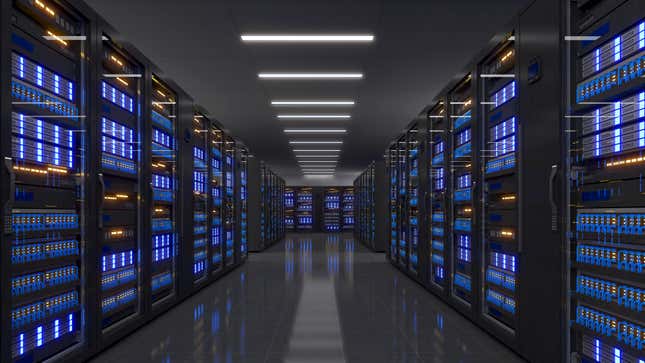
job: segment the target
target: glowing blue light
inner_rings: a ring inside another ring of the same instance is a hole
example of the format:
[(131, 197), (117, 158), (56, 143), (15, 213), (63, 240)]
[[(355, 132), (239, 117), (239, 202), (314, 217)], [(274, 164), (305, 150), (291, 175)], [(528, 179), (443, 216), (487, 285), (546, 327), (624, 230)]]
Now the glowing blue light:
[(69, 314), (68, 317), (68, 330), (70, 333), (73, 332), (74, 321), (73, 314)]
[(19, 57), (19, 74), (20, 78), (24, 78), (24, 59), (23, 57)]
[(614, 61), (619, 61), (621, 57), (621, 37), (619, 36), (614, 39)]
[(42, 326), (38, 326), (36, 330), (36, 346), (38, 347), (42, 346), (43, 342), (43, 328)]
[(39, 142), (36, 143), (36, 147), (37, 161), (39, 162), (43, 162), (43, 144)]
[(54, 337), (55, 339), (59, 338), (59, 320), (55, 320), (54, 323)]
[(41, 66), (37, 66), (36, 69), (36, 81), (38, 86), (42, 87), (43, 85), (43, 69)]
[(115, 88), (113, 87), (111, 87), (111, 99), (112, 103), (115, 103), (116, 105), (116, 96), (117, 92)]
[(106, 260), (106, 256), (102, 256), (102, 270), (104, 273), (107, 269)]
[(126, 107), (126, 103), (125, 94), (121, 94), (121, 107), (125, 109)]
[(600, 67), (600, 49), (596, 49), (595, 52), (595, 70), (598, 71), (599, 71)]
[(112, 268), (113, 269), (117, 268), (116, 267), (116, 255), (113, 254), (111, 257), (112, 263), (111, 262)]
[(73, 93), (74, 87), (72, 82), (68, 82), (68, 99), (71, 101), (73, 101)]
[(621, 353), (620, 349), (616, 348), (614, 348), (614, 363), (621, 363)]
[[(621, 103), (619, 102), (615, 102), (614, 105), (614, 125), (620, 125), (621, 121)], [(614, 151), (618, 153), (621, 149), (621, 145), (620, 140), (621, 130), (620, 128), (616, 128), (614, 132)]]
[(107, 85), (104, 81), (102, 84), (102, 97), (107, 99)]
[(19, 353), (20, 355), (24, 354), (24, 342), (25, 338), (24, 333), (21, 333), (19, 336)]
[(59, 94), (60, 88), (59, 90), (60, 79), (58, 75), (54, 75), (54, 93)]
[[(639, 103), (638, 101), (639, 107), (639, 118), (643, 119), (645, 116), (645, 92), (641, 92), (638, 97)], [(641, 120), (639, 124), (639, 147), (644, 147), (645, 145), (645, 120)]]
[(645, 47), (645, 22), (644, 22), (639, 25), (639, 30), (638, 34), (639, 40), (639, 48), (641, 48)]
[(600, 341), (597, 339), (595, 339), (595, 360), (599, 362), (600, 362)]
[(515, 97), (516, 93), (515, 95), (515, 82), (514, 80), (511, 84), (511, 98)]

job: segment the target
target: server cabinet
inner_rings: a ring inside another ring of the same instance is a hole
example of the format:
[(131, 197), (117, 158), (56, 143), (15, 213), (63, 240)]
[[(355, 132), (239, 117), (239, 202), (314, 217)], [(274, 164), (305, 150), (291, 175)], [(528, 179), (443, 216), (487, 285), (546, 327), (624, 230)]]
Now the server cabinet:
[(89, 51), (90, 26), (88, 16), (63, 3), (16, 1), (2, 3), (2, 81), (7, 91), (2, 94), (2, 116), (4, 121), (0, 131), (3, 157), (3, 202), (4, 232), (2, 236), (2, 306), (3, 320), (2, 343), (3, 352), (2, 361), (42, 360), (87, 346), (89, 337), (84, 320), (91, 302), (87, 291), (88, 267), (92, 264), (86, 253), (89, 241), (87, 225), (91, 218), (89, 206), (88, 175), (90, 164), (88, 149), (89, 120), (85, 117), (91, 108), (87, 98), (90, 69), (82, 54)]
[(428, 121), (427, 148), (428, 152), (427, 162), (429, 163), (428, 170), (427, 203), (426, 207), (428, 219), (427, 223), (428, 227), (426, 232), (428, 236), (429, 252), (429, 265), (428, 278), (431, 287), (440, 292), (446, 293), (450, 277), (446, 272), (452, 270), (452, 263), (451, 258), (452, 244), (449, 239), (450, 233), (450, 223), (452, 214), (449, 205), (450, 200), (448, 193), (450, 181), (448, 177), (449, 173), (449, 153), (451, 142), (449, 135), (448, 120), (445, 105), (446, 101), (438, 101), (427, 114)]
[(209, 214), (211, 230), (210, 253), (211, 274), (218, 274), (223, 271), (224, 265), (224, 206), (225, 183), (224, 182), (224, 133), (219, 125), (218, 125), (211, 119), (210, 126), (210, 180), (209, 185), (212, 202), (211, 210)]
[(642, 235), (645, 222), (645, 201), (643, 197), (643, 150), (645, 144), (645, 2), (633, 1), (586, 1), (571, 5), (570, 33), (588, 41), (569, 43), (570, 88), (567, 120), (571, 144), (570, 167), (570, 195), (572, 199), (570, 214), (571, 231), (569, 235), (570, 277), (571, 361), (588, 362), (614, 362), (639, 363), (645, 361), (645, 279), (643, 274), (645, 263), (645, 243)]
[(97, 230), (96, 240), (99, 246), (97, 257), (100, 274), (100, 285), (97, 289), (98, 309), (94, 317), (98, 319), (100, 349), (119, 338), (141, 320), (145, 312), (144, 303), (146, 299), (143, 286), (149, 277), (146, 273), (148, 264), (145, 245), (150, 233), (143, 227), (143, 222), (149, 218), (149, 212), (146, 207), (150, 196), (146, 185), (149, 166), (148, 152), (140, 147), (150, 139), (149, 130), (145, 128), (143, 116), (150, 110), (146, 96), (149, 82), (149, 72), (144, 59), (113, 39), (118, 35), (104, 22), (100, 20), (97, 24), (98, 48), (96, 54), (100, 55), (100, 61), (96, 63), (95, 94), (98, 102), (94, 116), (96, 121), (90, 131), (90, 140), (101, 140), (90, 144), (91, 153), (99, 155), (93, 169), (97, 171)]
[(341, 189), (342, 194), (341, 207), (341, 229), (345, 231), (354, 229), (355, 220), (354, 211), (355, 191), (353, 187), (345, 187)]
[(458, 82), (456, 86), (447, 93), (449, 121), (451, 146), (449, 164), (449, 177), (451, 181), (451, 188), (450, 192), (452, 199), (451, 205), (452, 227), (449, 239), (452, 246), (451, 277), (451, 295), (458, 303), (461, 309), (472, 311), (478, 302), (478, 287), (477, 252), (479, 216), (477, 208), (477, 197), (479, 161), (479, 141), (477, 137), (479, 130), (477, 110), (476, 83), (473, 79), (473, 74), (469, 73)]
[(223, 229), (225, 253), (224, 260), (224, 264), (227, 268), (235, 263), (235, 259), (237, 215), (237, 208), (235, 197), (236, 167), (236, 144), (234, 139), (228, 135), (224, 135), (223, 164), (224, 187), (223, 204)]
[(196, 108), (193, 116), (192, 131), (192, 174), (189, 174), (192, 180), (192, 196), (190, 206), (189, 214), (192, 218), (191, 233), (193, 237), (190, 256), (192, 256), (192, 280), (195, 282), (200, 282), (208, 276), (209, 266), (210, 228), (209, 217), (209, 213), (211, 201), (209, 197), (210, 193), (208, 192), (210, 175), (209, 174), (210, 145), (209, 140), (210, 131), (208, 125), (208, 120), (202, 111)]
[(265, 246), (265, 233), (264, 228), (265, 210), (264, 189), (266, 188), (264, 180), (265, 176), (264, 167), (263, 163), (255, 157), (250, 157), (248, 163), (248, 202), (250, 207), (248, 213), (248, 229), (249, 251), (256, 252), (264, 250)]
[(151, 200), (150, 213), (152, 217), (150, 226), (151, 230), (150, 282), (151, 301), (153, 305), (163, 299), (177, 293), (176, 273), (177, 267), (179, 234), (178, 229), (178, 221), (180, 217), (179, 177), (178, 153), (180, 144), (178, 140), (179, 121), (178, 114), (178, 92), (172, 88), (159, 77), (153, 74), (151, 78), (151, 99), (149, 132), (151, 136), (148, 142), (144, 143), (149, 149), (151, 155), (150, 170)]
[(313, 188), (309, 187), (295, 187), (296, 204), (295, 215), (296, 231), (303, 232), (312, 232), (314, 229), (314, 193)]
[(405, 201), (407, 230), (404, 232), (409, 244), (409, 262), (408, 271), (420, 280), (419, 269), (419, 240), (420, 234), (419, 225), (420, 227), (419, 194), (420, 185), (419, 178), (419, 161), (420, 155), (419, 128), (419, 124), (414, 124), (406, 133), (406, 174), (405, 193), (406, 197)]
[(296, 223), (295, 222), (295, 204), (296, 206), (295, 199), (296, 201), (295, 189), (290, 187), (285, 187), (284, 194), (284, 222), (286, 231), (294, 231)]
[(398, 263), (399, 257), (398, 249), (399, 229), (399, 212), (398, 208), (399, 180), (399, 155), (398, 143), (391, 145), (386, 153), (386, 167), (388, 172), (389, 218), (389, 246), (387, 256), (392, 263)]
[(238, 214), (237, 218), (239, 227), (237, 233), (239, 237), (236, 243), (236, 263), (240, 263), (246, 259), (248, 254), (248, 166), (249, 152), (247, 148), (238, 142), (236, 158), (237, 162), (237, 186), (238, 184), (236, 197)]
[(323, 190), (323, 219), (322, 221), (323, 231), (328, 232), (336, 232), (341, 230), (341, 192), (340, 188), (330, 187)]
[(375, 252), (382, 252), (386, 250), (389, 238), (388, 201), (387, 180), (385, 164), (383, 161), (373, 161), (368, 167), (354, 182), (354, 210), (356, 223), (354, 227), (354, 234), (355, 238)]

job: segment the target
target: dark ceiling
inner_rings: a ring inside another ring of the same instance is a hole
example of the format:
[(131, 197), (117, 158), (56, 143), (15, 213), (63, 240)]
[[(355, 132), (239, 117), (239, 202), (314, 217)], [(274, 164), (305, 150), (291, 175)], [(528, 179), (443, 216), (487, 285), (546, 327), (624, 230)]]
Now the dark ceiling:
[[(85, 0), (138, 48), (247, 145), (256, 156), (265, 161), (291, 185), (349, 185), (371, 160), (380, 158), (389, 142), (473, 56), (480, 48), (531, 0), (380, 0), (246, 0), (224, 1), (188, 0)], [(344, 137), (340, 161), (334, 178), (304, 178), (288, 141), (295, 138), (282, 133), (286, 125), (298, 128), (341, 126), (349, 131)], [(302, 33), (329, 34), (349, 33), (374, 34), (376, 40), (372, 44), (318, 45), (245, 44), (239, 39), (242, 33)], [(257, 79), (260, 71), (292, 71), (363, 72), (364, 78), (360, 80), (292, 81)], [(354, 99), (355, 107), (297, 108), (274, 108), (269, 102), (276, 99)], [(353, 118), (348, 121), (282, 121), (275, 118), (278, 113), (350, 112)]]

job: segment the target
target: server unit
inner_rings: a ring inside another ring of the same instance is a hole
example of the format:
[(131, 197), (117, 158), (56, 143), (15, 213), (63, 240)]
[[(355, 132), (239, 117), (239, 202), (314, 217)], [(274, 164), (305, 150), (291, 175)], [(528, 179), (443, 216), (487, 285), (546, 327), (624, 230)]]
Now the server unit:
[(315, 214), (314, 203), (314, 190), (310, 187), (296, 187), (295, 190), (295, 212), (294, 216), (295, 220), (295, 230), (301, 232), (309, 232), (314, 231), (314, 218)]
[(284, 222), (286, 231), (295, 231), (295, 189), (291, 187), (285, 187), (284, 194)]
[[(467, 317), (531, 361), (563, 361), (565, 340), (559, 332), (566, 326), (564, 290), (562, 282), (565, 278), (563, 246), (561, 163), (565, 154), (561, 120), (562, 78), (562, 3), (538, 0), (529, 6), (455, 77), (420, 115), (425, 121), (414, 120), (403, 134), (395, 139), (386, 152), (390, 181), (390, 260), (400, 269), (419, 281)], [(415, 196), (425, 196), (418, 212), (414, 207)], [(416, 150), (414, 134), (426, 148)], [(421, 181), (415, 182), (417, 171)]]
[(238, 214), (237, 219), (239, 222), (238, 238), (236, 242), (236, 262), (240, 262), (246, 259), (248, 255), (248, 169), (249, 149), (238, 141), (237, 146), (237, 151), (236, 160), (238, 160), (238, 184), (238, 193), (235, 198), (238, 204)]
[(284, 225), (285, 221), (284, 210), (285, 200), (284, 180), (272, 171), (264, 162), (254, 157), (249, 159), (249, 195), (248, 199), (249, 205), (249, 251), (261, 251), (273, 245), (284, 238), (285, 230)]
[[(2, 82), (8, 92), (3, 92), (2, 113), (2, 153), (4, 157), (3, 182), (4, 229), (2, 244), (3, 288), (3, 361), (42, 360), (69, 348), (87, 344), (87, 336), (82, 320), (88, 309), (85, 271), (88, 264), (86, 250), (87, 230), (84, 226), (89, 214), (87, 182), (89, 141), (87, 135), (90, 125), (85, 116), (89, 108), (85, 95), (90, 68), (81, 55), (90, 48), (86, 41), (65, 41), (61, 37), (88, 35), (89, 27), (85, 15), (67, 6), (52, 3), (42, 7), (31, 1), (17, 1), (2, 7), (3, 17)], [(10, 15), (13, 20), (10, 26), (6, 22)]]
[(355, 192), (353, 187), (345, 187), (341, 189), (341, 228), (341, 229), (345, 231), (354, 229), (355, 220), (354, 217), (354, 206)]
[(645, 248), (643, 229), (645, 222), (645, 201), (643, 197), (643, 150), (645, 143), (645, 4), (641, 1), (583, 1), (571, 6), (571, 34), (584, 37), (588, 41), (571, 43), (570, 48), (570, 90), (568, 115), (571, 143), (571, 229), (569, 245), (570, 263), (570, 305), (572, 358), (586, 362), (613, 362), (640, 363), (645, 361), (645, 280), (644, 276)]
[(339, 188), (333, 187), (324, 188), (323, 195), (323, 218), (322, 223), (323, 231), (328, 232), (337, 232), (341, 230), (341, 198), (342, 192)]
[(379, 252), (385, 251), (388, 240), (388, 221), (386, 218), (388, 210), (387, 187), (385, 164), (381, 161), (374, 161), (369, 166), (354, 182), (354, 191), (355, 195), (354, 204), (356, 223), (354, 227), (354, 235), (356, 239), (374, 251)]
[(236, 171), (237, 167), (236, 160), (236, 145), (235, 140), (231, 137), (225, 134), (223, 142), (223, 150), (222, 171), (224, 187), (223, 200), (223, 229), (224, 251), (224, 262), (225, 266), (229, 266), (234, 265), (235, 261), (237, 214), (237, 204), (235, 198), (235, 191)]
[(210, 200), (208, 191), (209, 187), (210, 172), (209, 165), (210, 152), (209, 139), (209, 121), (203, 111), (196, 109), (194, 112), (192, 129), (193, 133), (192, 160), (193, 164), (192, 177), (192, 232), (193, 236), (192, 247), (192, 253), (193, 281), (200, 281), (208, 276), (210, 241), (209, 220)]

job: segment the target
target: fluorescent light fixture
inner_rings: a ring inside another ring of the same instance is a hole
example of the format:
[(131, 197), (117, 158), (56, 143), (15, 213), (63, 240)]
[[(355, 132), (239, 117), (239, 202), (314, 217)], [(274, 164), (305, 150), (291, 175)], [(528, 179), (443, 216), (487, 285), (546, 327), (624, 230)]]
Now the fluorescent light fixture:
[(513, 74), (480, 74), (480, 77), (483, 78), (513, 78), (516, 76)]
[(363, 79), (363, 73), (329, 73), (325, 72), (317, 73), (298, 73), (266, 72), (257, 74), (260, 79)]
[(336, 158), (340, 157), (340, 155), (296, 155), (296, 158)]
[(330, 165), (334, 165), (339, 161), (337, 160), (298, 160), (298, 162), (302, 164), (317, 163), (324, 163)]
[(297, 114), (281, 114), (276, 116), (279, 119), (350, 119), (352, 115), (344, 114), (305, 114), (301, 115)]
[(587, 36), (576, 36), (568, 35), (564, 37), (565, 41), (594, 41), (600, 38), (602, 37), (600, 36), (593, 36), (595, 35)]
[(103, 74), (103, 77), (108, 78), (141, 78), (142, 76), (142, 74)]
[(344, 142), (342, 141), (289, 141), (290, 144), (341, 144)]
[(330, 178), (334, 176), (333, 174), (305, 174), (304, 176), (307, 178)]
[(309, 133), (345, 133), (348, 131), (345, 129), (285, 129), (284, 132), (287, 133), (302, 133), (300, 134)]
[(304, 43), (308, 42), (315, 43), (366, 43), (373, 42), (374, 36), (370, 34), (329, 34), (325, 35), (317, 34), (248, 34), (241, 34), (241, 40), (245, 42), (273, 42), (296, 43)]
[(292, 151), (297, 152), (339, 152), (342, 150), (340, 149), (295, 149)]
[(351, 106), (355, 105), (355, 101), (276, 101), (271, 101), (272, 106)]

